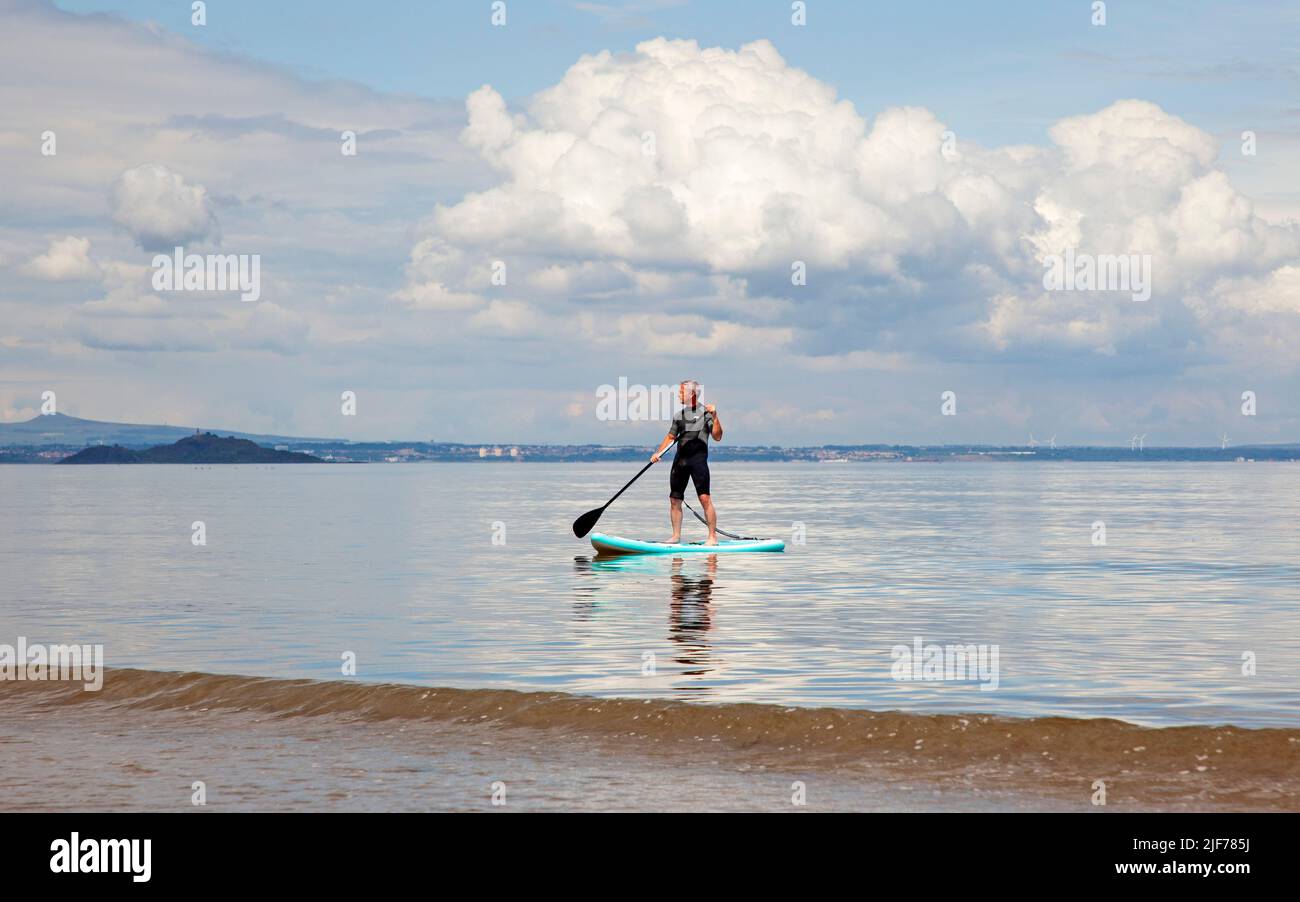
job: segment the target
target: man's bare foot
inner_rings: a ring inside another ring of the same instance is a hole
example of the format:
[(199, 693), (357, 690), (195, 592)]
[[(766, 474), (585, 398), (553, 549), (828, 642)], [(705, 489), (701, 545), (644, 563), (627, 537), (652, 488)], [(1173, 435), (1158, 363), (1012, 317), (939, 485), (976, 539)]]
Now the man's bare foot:
[(704, 544), (712, 546), (716, 546), (718, 543), (717, 536), (710, 536)]
[(677, 536), (673, 536), (663, 544), (681, 544), (681, 539), (679, 535)]

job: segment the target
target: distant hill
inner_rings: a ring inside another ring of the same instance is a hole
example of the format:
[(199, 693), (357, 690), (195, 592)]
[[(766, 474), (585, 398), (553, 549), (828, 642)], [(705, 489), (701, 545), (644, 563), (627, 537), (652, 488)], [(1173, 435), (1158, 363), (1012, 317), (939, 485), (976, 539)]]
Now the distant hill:
[(113, 464), (136, 463), (140, 462), (140, 452), (117, 445), (95, 445), (87, 448), (73, 455), (64, 458), (58, 463), (97, 464)]
[[(28, 421), (15, 423), (0, 423), (0, 447), (25, 445), (34, 446), (48, 445), (83, 446), (98, 444), (140, 448), (176, 441), (197, 432), (194, 427), (113, 423), (83, 419), (62, 414), (39, 415)], [(251, 434), (231, 431), (224, 434), (264, 444), (339, 441), (334, 439), (292, 438), (283, 436)]]
[(134, 450), (117, 445), (109, 446), (91, 446), (61, 460), (60, 464), (124, 464), (139, 463), (168, 464), (313, 463), (326, 463), (319, 458), (308, 454), (265, 448), (249, 440), (230, 437), (220, 437), (210, 432), (186, 437), (172, 444), (154, 447), (144, 450)]

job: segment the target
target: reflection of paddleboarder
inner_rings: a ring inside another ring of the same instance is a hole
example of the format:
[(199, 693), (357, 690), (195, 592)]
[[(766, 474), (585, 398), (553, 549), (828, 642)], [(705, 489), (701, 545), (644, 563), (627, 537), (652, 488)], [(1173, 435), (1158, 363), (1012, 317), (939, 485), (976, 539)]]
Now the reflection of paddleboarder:
[[(670, 630), (669, 639), (681, 646), (683, 651), (672, 660), (691, 669), (683, 670), (682, 676), (704, 676), (714, 669), (710, 660), (711, 648), (707, 634), (713, 627), (711, 597), (717, 573), (717, 554), (708, 554), (704, 572), (685, 565), (682, 557), (676, 557), (671, 564), (671, 599), (669, 620)], [(700, 692), (709, 692), (708, 686), (688, 684), (679, 688), (690, 689)], [(698, 563), (699, 557), (693, 556), (693, 563)]]
[(669, 431), (658, 449), (650, 458), (652, 462), (657, 462), (666, 449), (676, 441), (677, 447), (670, 474), (670, 516), (672, 535), (668, 542), (674, 544), (681, 542), (682, 502), (688, 481), (693, 482), (697, 495), (704, 510), (709, 532), (706, 544), (717, 545), (717, 515), (711, 499), (707, 441), (711, 436), (714, 441), (722, 440), (723, 430), (713, 405), (699, 406), (700, 386), (695, 380), (684, 380), (679, 387), (679, 398), (683, 406), (674, 417)]

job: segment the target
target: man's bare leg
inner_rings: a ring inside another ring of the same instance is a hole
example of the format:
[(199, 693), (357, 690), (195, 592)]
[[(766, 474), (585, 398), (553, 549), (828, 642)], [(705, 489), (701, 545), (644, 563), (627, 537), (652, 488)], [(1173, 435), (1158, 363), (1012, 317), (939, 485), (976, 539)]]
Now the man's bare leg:
[[(716, 519), (716, 509), (712, 503), (710, 494), (700, 494), (698, 497), (704, 509), (709, 532), (708, 538), (705, 544), (712, 545), (718, 545)], [(680, 520), (680, 508), (678, 514)]]
[(682, 499), (670, 498), (670, 520), (672, 527), (672, 536), (668, 543), (673, 544), (680, 543), (681, 539), (682, 511)]

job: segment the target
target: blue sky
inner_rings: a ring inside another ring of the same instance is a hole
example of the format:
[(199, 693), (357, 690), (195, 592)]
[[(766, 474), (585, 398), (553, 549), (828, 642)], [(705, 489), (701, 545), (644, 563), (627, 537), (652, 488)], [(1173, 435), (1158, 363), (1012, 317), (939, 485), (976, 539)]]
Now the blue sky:
[[(206, 29), (191, 29), (188, 4), (162, 0), (63, 2), (60, 8), (155, 21), (212, 49), (275, 63), (309, 79), (347, 79), (382, 90), (458, 101), (487, 81), (509, 98), (523, 98), (553, 83), (580, 55), (600, 49), (629, 52), (645, 37), (668, 36), (731, 48), (759, 38), (772, 38), (787, 61), (829, 83), (867, 114), (889, 105), (916, 104), (939, 110), (954, 127), (985, 143), (1043, 142), (1047, 126), (1062, 116), (1096, 109), (1120, 97), (1138, 96), (1192, 117), (1209, 130), (1237, 128), (1244, 111), (1259, 128), (1284, 125), (1300, 111), (1295, 82), (1300, 23), (1294, 2), (1217, 3), (1206, 0), (1160, 0), (1108, 4), (1107, 27), (1079, 27), (1092, 16), (1088, 0), (1009, 0), (995, 3), (911, 2), (907, 3), (813, 2), (805, 29), (789, 28), (790, 4), (779, 0), (656, 0), (583, 4), (566, 0), (514, 0), (507, 5), (508, 28), (491, 27), (488, 2), (386, 2), (380, 7), (365, 3), (228, 0), (210, 4)], [(1289, 66), (1290, 79), (1277, 77)]]
[[(362, 438), (431, 437), (469, 441), (652, 441), (657, 424), (602, 422), (592, 416), (600, 384), (702, 378), (739, 443), (1010, 441), (1057, 433), (1059, 443), (1123, 443), (1140, 431), (1154, 444), (1300, 440), (1300, 384), (1292, 349), (1300, 331), (1300, 11), (1292, 3), (1110, 2), (1100, 28), (1087, 1), (872, 4), (813, 0), (805, 27), (791, 25), (789, 2), (507, 2), (507, 27), (490, 25), (491, 3), (208, 3), (206, 27), (192, 27), (188, 3), (2, 1), (0, 13), (13, 50), (0, 91), (0, 158), (12, 190), (0, 217), (0, 420), (32, 416), (43, 390), (58, 390), (62, 411), (91, 418)], [(174, 239), (200, 252), (260, 254), (266, 284), (259, 302), (152, 291), (149, 260)], [(1112, 293), (1044, 292), (1043, 259), (1068, 247), (1082, 254), (1149, 255), (1156, 291), (1144, 305)], [(340, 391), (360, 394), (360, 416), (339, 419)], [(355, 158), (338, 153), (344, 129), (361, 136)], [(939, 396), (957, 390), (958, 416), (940, 417)], [(57, 157), (35, 152), (45, 131), (58, 132)], [(1255, 417), (1238, 410), (1245, 389), (1262, 397)], [(506, 286), (487, 281), (496, 262), (511, 272)], [(791, 285), (793, 264), (807, 266), (807, 285)]]

